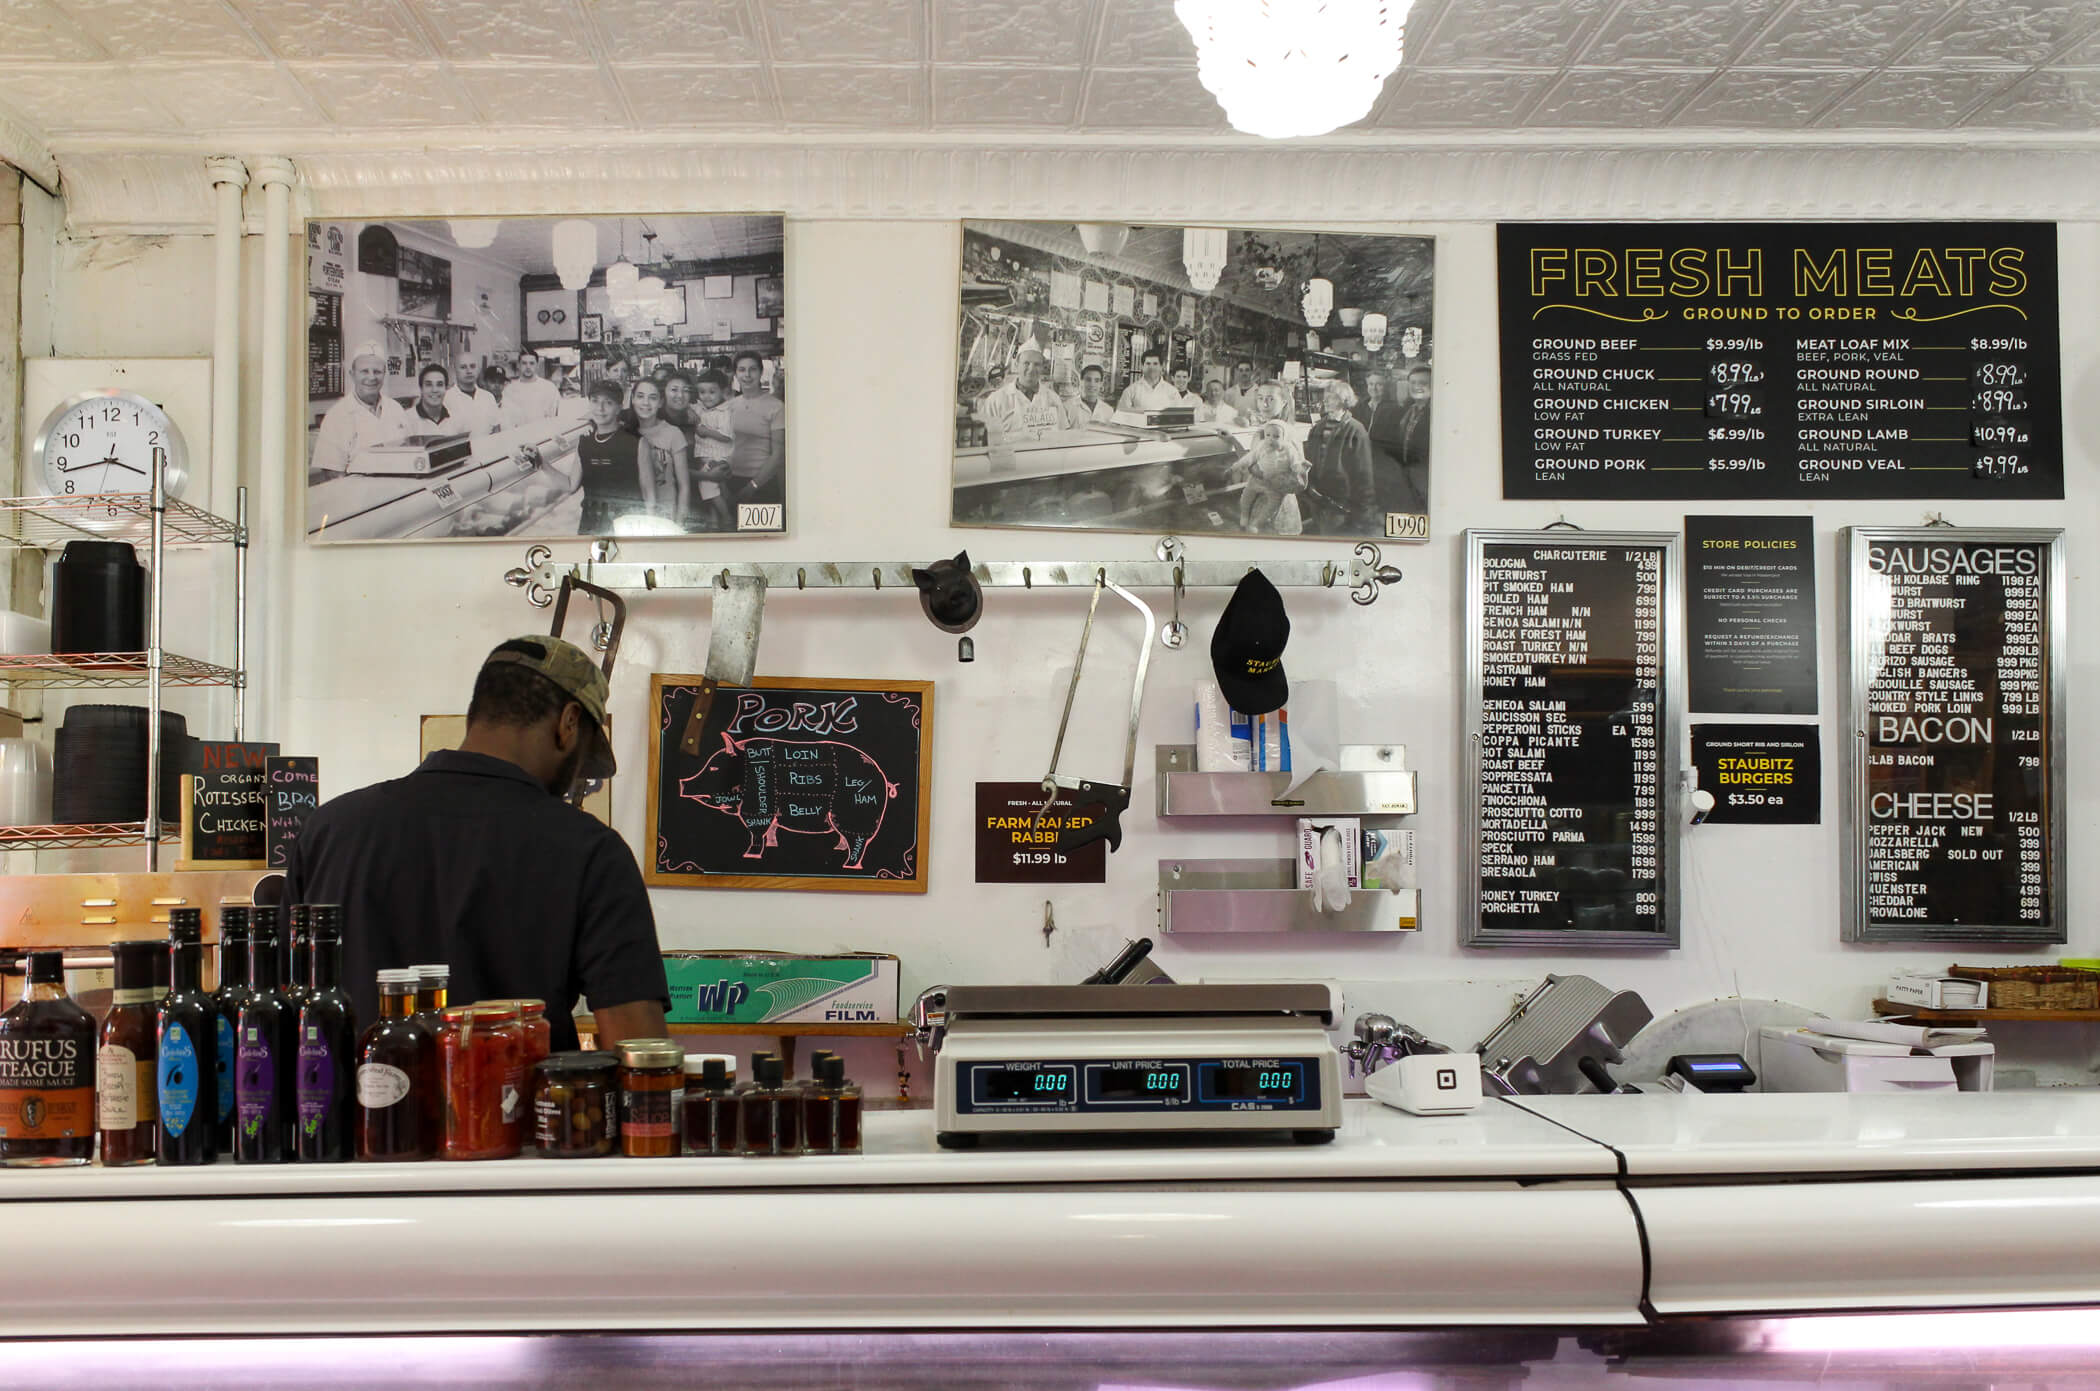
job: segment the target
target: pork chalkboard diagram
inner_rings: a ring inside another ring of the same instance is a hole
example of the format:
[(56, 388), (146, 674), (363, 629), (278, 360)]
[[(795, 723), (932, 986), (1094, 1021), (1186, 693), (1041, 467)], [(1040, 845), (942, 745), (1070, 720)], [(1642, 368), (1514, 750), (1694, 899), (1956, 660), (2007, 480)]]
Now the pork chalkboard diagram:
[(645, 879), (660, 886), (925, 892), (930, 781), (932, 684), (928, 682), (776, 678), (718, 690), (698, 755), (682, 751), (683, 736), (702, 677), (660, 674), (651, 679), (657, 732), (651, 751)]

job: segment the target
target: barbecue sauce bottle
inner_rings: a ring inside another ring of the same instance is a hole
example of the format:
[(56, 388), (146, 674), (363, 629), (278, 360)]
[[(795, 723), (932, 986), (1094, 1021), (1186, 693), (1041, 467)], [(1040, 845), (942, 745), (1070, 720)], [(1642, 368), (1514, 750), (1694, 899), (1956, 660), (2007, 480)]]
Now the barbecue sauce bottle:
[(279, 974), (281, 963), (277, 909), (257, 908), (254, 914), (250, 944), (250, 996), (242, 1005), (237, 1023), (235, 1159), (242, 1163), (283, 1163), (291, 1159), (291, 1140), (296, 1107), (297, 1010), (280, 988)]
[(156, 982), (155, 961), (165, 962), (168, 946), (159, 940), (114, 942), (114, 983), (112, 1005), (101, 1027), (97, 1057), (98, 1126), (104, 1166), (119, 1167), (153, 1162), (157, 1147), (157, 1090), (156, 1045), (159, 1004), (165, 992)]
[(215, 1037), (217, 1120), (217, 1142), (220, 1153), (231, 1153), (233, 1146), (236, 1094), (237, 1027), (240, 1008), (251, 994), (249, 955), (251, 912), (246, 906), (226, 906), (220, 912), (217, 988), (213, 997), (217, 1013)]
[(356, 1027), (353, 1003), (338, 982), (341, 962), (340, 908), (332, 905), (311, 906), (311, 988), (301, 999), (298, 1030), (296, 1155), (300, 1162), (347, 1162), (355, 1156), (355, 1120)]
[(92, 1159), (96, 1126), (95, 1077), (95, 1023), (65, 993), (62, 951), (29, 952), (26, 994), (0, 1017), (0, 1164), (17, 1167), (81, 1165)]
[(198, 908), (171, 908), (168, 951), (171, 967), (170, 993), (160, 1006), (156, 1056), (158, 1101), (157, 1159), (161, 1165), (201, 1165), (216, 1161), (216, 1004), (201, 986), (202, 916)]
[(285, 967), (280, 988), (290, 1003), (295, 1017), (311, 988), (311, 925), (312, 909), (306, 905), (295, 905), (288, 910)]

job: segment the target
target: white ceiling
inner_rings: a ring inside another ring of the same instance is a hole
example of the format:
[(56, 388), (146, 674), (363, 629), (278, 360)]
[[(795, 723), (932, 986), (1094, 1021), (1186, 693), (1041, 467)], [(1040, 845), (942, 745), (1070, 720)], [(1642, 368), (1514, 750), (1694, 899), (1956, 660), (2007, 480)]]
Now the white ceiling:
[[(1124, 144), (1226, 131), (1169, 0), (0, 0), (0, 109), (54, 149), (122, 140), (229, 139), (245, 145), (369, 132), (394, 139), (417, 131), (727, 133), (1075, 135)], [(2086, 0), (1418, 0), (1408, 31), (1408, 59), (1359, 133), (1387, 140), (1501, 131), (2092, 132), (2100, 120), (2100, 2)]]

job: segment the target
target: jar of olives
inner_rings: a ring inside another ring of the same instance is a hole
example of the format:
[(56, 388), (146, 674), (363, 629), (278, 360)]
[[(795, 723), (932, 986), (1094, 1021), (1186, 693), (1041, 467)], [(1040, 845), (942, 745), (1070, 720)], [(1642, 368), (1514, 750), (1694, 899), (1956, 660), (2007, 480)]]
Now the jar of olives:
[(554, 1054), (539, 1063), (534, 1076), (533, 1111), (536, 1144), (541, 1157), (563, 1159), (609, 1157), (619, 1152), (620, 1060), (614, 1053), (580, 1051)]

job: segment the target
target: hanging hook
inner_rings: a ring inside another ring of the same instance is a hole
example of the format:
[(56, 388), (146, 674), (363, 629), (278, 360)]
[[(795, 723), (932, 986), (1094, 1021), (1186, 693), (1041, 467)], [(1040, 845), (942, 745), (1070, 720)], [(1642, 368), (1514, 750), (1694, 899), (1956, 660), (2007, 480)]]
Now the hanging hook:
[(1555, 522), (1548, 524), (1542, 529), (1547, 531), (1563, 529), (1580, 531), (1584, 529), (1578, 525), (1568, 521), (1563, 512)]
[(1945, 518), (1942, 512), (1927, 513), (1925, 526), (1929, 528), (1943, 528), (1956, 529), (1956, 525)]

